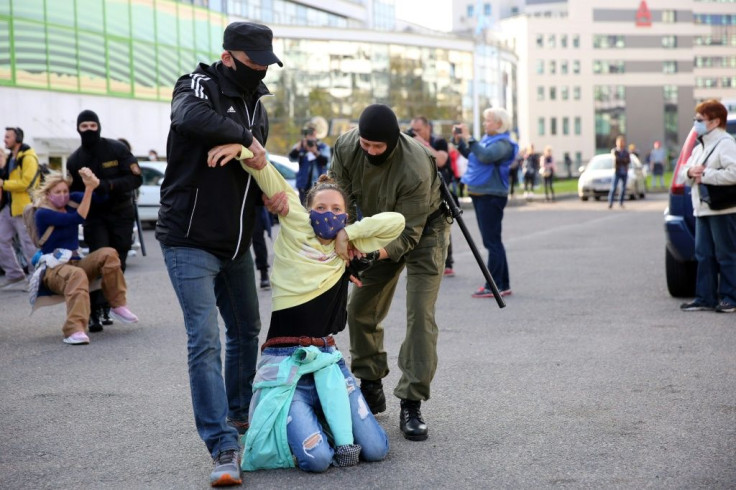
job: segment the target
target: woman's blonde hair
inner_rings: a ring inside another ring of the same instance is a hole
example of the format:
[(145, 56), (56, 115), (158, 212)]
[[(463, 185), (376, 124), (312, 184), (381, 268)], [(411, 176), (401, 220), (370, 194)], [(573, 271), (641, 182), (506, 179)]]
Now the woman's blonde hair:
[(33, 199), (35, 204), (39, 204), (43, 202), (50, 191), (53, 188), (60, 183), (66, 183), (68, 187), (71, 187), (72, 181), (71, 177), (66, 177), (60, 172), (51, 170), (44, 178), (44, 180), (40, 186), (33, 192)]

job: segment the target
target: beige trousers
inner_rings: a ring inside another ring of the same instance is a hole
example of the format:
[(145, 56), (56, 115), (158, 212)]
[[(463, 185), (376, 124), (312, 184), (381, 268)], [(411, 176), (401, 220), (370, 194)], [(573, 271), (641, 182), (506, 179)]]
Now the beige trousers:
[(112, 307), (123, 306), (127, 304), (126, 295), (126, 286), (119, 258), (116, 250), (110, 247), (104, 247), (89, 254), (79, 261), (74, 261), (46, 270), (43, 279), (43, 284), (56, 294), (64, 295), (67, 308), (67, 317), (62, 329), (65, 338), (76, 332), (84, 332), (88, 324), (90, 312), (89, 284), (97, 278), (101, 279), (102, 292)]

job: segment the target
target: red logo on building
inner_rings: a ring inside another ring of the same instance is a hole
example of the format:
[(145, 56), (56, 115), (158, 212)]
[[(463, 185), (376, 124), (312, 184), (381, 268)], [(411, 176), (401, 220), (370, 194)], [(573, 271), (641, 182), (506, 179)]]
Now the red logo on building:
[(645, 0), (642, 0), (637, 11), (636, 16), (636, 26), (651, 26), (652, 22), (652, 18), (651, 13), (647, 5)]

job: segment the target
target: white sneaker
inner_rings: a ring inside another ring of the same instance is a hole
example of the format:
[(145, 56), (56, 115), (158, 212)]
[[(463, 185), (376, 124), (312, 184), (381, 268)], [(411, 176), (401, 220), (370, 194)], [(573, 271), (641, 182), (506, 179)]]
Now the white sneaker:
[(89, 344), (89, 339), (87, 335), (83, 332), (76, 332), (65, 338), (64, 337), (63, 342), (72, 345), (80, 345)]

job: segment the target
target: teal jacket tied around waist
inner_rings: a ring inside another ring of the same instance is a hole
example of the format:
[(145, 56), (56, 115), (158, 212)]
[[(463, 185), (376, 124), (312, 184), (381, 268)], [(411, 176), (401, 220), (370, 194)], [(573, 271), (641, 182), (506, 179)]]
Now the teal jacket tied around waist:
[(289, 468), (295, 466), (287, 437), (287, 425), (290, 406), (299, 379), (306, 374), (312, 374), (324, 414), (335, 442), (335, 446), (350, 445), (354, 443), (352, 428), (351, 412), (345, 379), (337, 363), (343, 357), (339, 351), (325, 352), (313, 346), (296, 348), (290, 356), (263, 355), (259, 364), (256, 378), (253, 385), (254, 395), (251, 403), (250, 426), (246, 434), (244, 453), (241, 466), (244, 471), (251, 471), (262, 469)]

